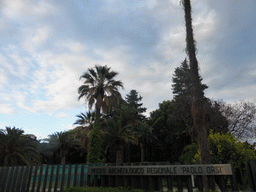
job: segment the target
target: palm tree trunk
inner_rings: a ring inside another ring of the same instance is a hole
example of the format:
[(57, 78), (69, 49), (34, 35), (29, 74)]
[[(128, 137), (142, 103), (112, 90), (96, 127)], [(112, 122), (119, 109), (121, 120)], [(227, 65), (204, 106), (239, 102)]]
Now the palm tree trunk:
[(131, 146), (130, 145), (132, 144), (128, 143), (127, 148), (127, 162), (131, 162), (131, 158), (130, 149)]
[(66, 155), (65, 155), (61, 157), (61, 164), (65, 164), (66, 162)]
[(145, 161), (144, 156), (145, 158), (145, 151), (143, 142), (140, 143), (141, 153), (141, 162), (144, 162)]
[[(196, 53), (195, 42), (193, 36), (192, 20), (191, 13), (191, 5), (190, 0), (183, 0), (183, 4), (185, 12), (186, 30), (187, 52), (189, 57), (190, 63), (191, 76), (193, 89), (193, 94), (192, 109), (191, 109), (193, 120), (194, 126), (196, 130), (198, 143), (199, 143), (201, 155), (201, 159), (203, 164), (210, 163), (211, 161), (210, 151), (209, 149), (207, 137), (207, 132), (204, 120), (205, 115), (204, 106), (204, 94), (202, 88), (201, 90), (201, 85), (198, 70), (198, 62), (196, 57)], [(206, 176), (202, 178), (205, 181), (203, 181), (205, 188), (206, 191), (209, 191), (209, 184), (208, 177)]]
[(118, 147), (117, 145), (116, 152), (116, 163), (123, 163), (123, 146), (119, 145)]
[(98, 127), (100, 130), (100, 107), (98, 103), (98, 101), (95, 108), (96, 108), (96, 117), (95, 121), (96, 127)]

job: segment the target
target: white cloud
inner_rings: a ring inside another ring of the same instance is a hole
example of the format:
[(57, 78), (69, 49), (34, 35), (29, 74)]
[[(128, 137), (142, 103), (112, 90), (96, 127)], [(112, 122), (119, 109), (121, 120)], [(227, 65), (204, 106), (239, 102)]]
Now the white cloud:
[(86, 47), (83, 45), (81, 43), (70, 40), (64, 41), (65, 40), (61, 40), (59, 41), (58, 41), (54, 44), (57, 44), (55, 45), (61, 48), (66, 47), (64, 48), (68, 48), (68, 50), (74, 53), (80, 53), (85, 50)]
[(217, 29), (218, 20), (217, 19), (217, 15), (215, 11), (213, 10), (209, 10), (211, 11), (203, 11), (198, 14), (193, 21), (194, 30), (195, 38), (197, 39), (198, 43), (199, 41), (203, 43), (209, 39), (215, 36), (215, 32)]
[(57, 119), (58, 118), (71, 117), (69, 115), (63, 112), (58, 112), (56, 115)]
[(123, 45), (119, 45), (121, 46), (114, 47), (111, 49), (105, 50), (107, 49), (96, 49), (95, 52), (97, 54), (102, 58), (100, 62), (97, 62), (97, 64), (102, 65), (106, 65), (109, 67), (111, 67), (111, 69), (116, 71), (120, 73), (124, 73), (126, 68), (126, 64), (128, 64), (129, 60), (132, 56), (131, 52), (130, 51), (131, 48), (127, 46)]
[(150, 9), (152, 9), (157, 6), (158, 2), (157, 4), (157, 0), (150, 0), (148, 1), (147, 2), (147, 7)]
[(31, 15), (31, 16), (35, 17), (41, 15), (48, 14), (53, 10), (53, 6), (48, 3), (49, 2), (43, 1), (34, 1), (14, 0), (5, 0), (1, 3), (3, 3), (3, 6), (2, 11), (4, 15), (12, 19), (20, 19), (20, 17), (27, 16)]
[(67, 124), (69, 125), (63, 125), (64, 128), (65, 126), (65, 130), (71, 130), (75, 128), (76, 127), (72, 124)]
[(12, 114), (15, 110), (15, 108), (9, 103), (0, 102), (0, 114)]
[(8, 80), (7, 76), (6, 75), (4, 70), (0, 68), (0, 89), (1, 89), (7, 84)]
[(23, 41), (23, 45), (27, 50), (32, 51), (34, 50), (44, 43), (49, 38), (51, 30), (50, 27), (45, 25), (46, 26), (41, 26), (34, 28), (29, 28), (24, 31), (24, 36), (25, 36)]

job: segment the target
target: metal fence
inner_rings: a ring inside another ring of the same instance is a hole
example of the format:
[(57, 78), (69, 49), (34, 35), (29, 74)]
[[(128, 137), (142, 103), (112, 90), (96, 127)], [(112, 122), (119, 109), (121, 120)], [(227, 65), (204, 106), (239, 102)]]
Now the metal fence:
[[(148, 191), (153, 190), (159, 191), (163, 189), (163, 187), (171, 191), (181, 191), (186, 188), (189, 192), (196, 188), (199, 191), (203, 191), (202, 179), (202, 175), (195, 172), (188, 173), (184, 175), (176, 175), (172, 174), (174, 170), (170, 170), (169, 174), (141, 174), (137, 172), (136, 174), (127, 174), (127, 171), (122, 173), (120, 170), (124, 170), (128, 167), (134, 167), (138, 166), (142, 169), (152, 171), (153, 169), (149, 166), (160, 167), (174, 167), (167, 162), (145, 162), (143, 163), (108, 163), (93, 165), (79, 164), (81, 165), (51, 165), (29, 166), (0, 167), (0, 191), (3, 192), (51, 192), (64, 191), (65, 187), (84, 186), (98, 186), (115, 187), (120, 186), (130, 188), (140, 188)], [(232, 165), (232, 175), (212, 175), (212, 177), (218, 185), (223, 192), (228, 190), (235, 191), (256, 191), (256, 161), (243, 162), (240, 166), (235, 168)], [(110, 174), (103, 172), (99, 173), (96, 169), (100, 170), (107, 169)], [(180, 170), (180, 166), (185, 171), (184, 167), (189, 165), (176, 165)], [(93, 167), (95, 172), (91, 173)], [(213, 184), (210, 188), (214, 188)]]
[(30, 192), (38, 191), (36, 192), (55, 191), (53, 192), (59, 191), (63, 191), (63, 189), (67, 187), (80, 186), (85, 186), (87, 177), (87, 165), (81, 164), (83, 165), (52, 165), (30, 166), (0, 167), (0, 192), (25, 192), (32, 191)]

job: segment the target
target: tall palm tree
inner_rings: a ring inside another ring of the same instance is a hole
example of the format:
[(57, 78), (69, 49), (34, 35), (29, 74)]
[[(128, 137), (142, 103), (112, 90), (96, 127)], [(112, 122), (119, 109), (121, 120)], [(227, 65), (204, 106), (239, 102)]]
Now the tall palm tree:
[[(192, 21), (191, 12), (191, 5), (190, 0), (182, 0), (182, 2), (184, 9), (185, 13), (186, 33), (186, 39), (187, 45), (186, 50), (189, 57), (190, 65), (190, 69), (192, 84), (192, 94), (193, 98), (192, 105), (192, 114), (194, 126), (196, 130), (197, 134), (197, 138), (200, 148), (201, 155), (201, 159), (203, 164), (210, 163), (211, 159), (210, 152), (207, 139), (207, 129), (206, 124), (204, 120), (205, 115), (204, 102), (204, 93), (202, 89), (201, 88), (202, 85), (200, 81), (200, 78), (198, 70), (198, 62), (196, 56), (196, 52), (195, 41), (193, 35)], [(209, 189), (209, 182), (207, 177), (204, 177), (204, 181), (205, 187), (208, 192)]]
[(80, 79), (84, 79), (84, 81), (83, 85), (79, 87), (78, 91), (79, 95), (78, 99), (80, 100), (83, 96), (88, 102), (89, 109), (92, 109), (92, 106), (95, 105), (96, 116), (96, 120), (95, 122), (99, 127), (100, 125), (100, 115), (101, 109), (104, 113), (105, 112), (112, 106), (119, 102), (121, 97), (120, 92), (119, 94), (118, 88), (123, 86), (122, 82), (114, 80), (114, 79), (118, 74), (118, 73), (114, 71), (110, 71), (110, 68), (106, 66), (101, 66), (95, 65), (95, 69), (91, 68), (80, 77)]
[(7, 166), (8, 165), (25, 165), (23, 164), (29, 165), (40, 162), (40, 157), (37, 150), (37, 141), (35, 136), (33, 135), (26, 135), (22, 129), (16, 128), (6, 127), (6, 130), (0, 129), (0, 164)]

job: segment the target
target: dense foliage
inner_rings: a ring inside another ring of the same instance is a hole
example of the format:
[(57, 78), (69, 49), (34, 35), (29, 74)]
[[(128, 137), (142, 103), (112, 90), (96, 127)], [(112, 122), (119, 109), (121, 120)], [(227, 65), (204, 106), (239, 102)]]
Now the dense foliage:
[(126, 96), (126, 101), (129, 106), (134, 108), (135, 110), (136, 117), (140, 120), (145, 120), (146, 117), (142, 114), (145, 112), (146, 112), (146, 108), (141, 106), (143, 105), (143, 103), (139, 103), (142, 99), (144, 97), (140, 96), (139, 96), (138, 92), (135, 90), (131, 90)]
[(13, 165), (32, 165), (40, 162), (40, 160), (37, 148), (37, 141), (35, 136), (33, 135), (28, 135), (23, 133), (25, 132), (21, 129), (13, 127), (14, 128), (8, 127), (7, 126), (5, 130), (1, 129), (0, 130), (0, 165), (8, 166)]
[[(217, 163), (221, 162), (224, 163), (228, 163), (229, 161), (233, 161), (235, 166), (238, 166), (241, 162), (251, 160), (256, 160), (256, 154), (254, 150), (247, 144), (249, 143), (243, 143), (236, 138), (230, 133), (225, 134), (219, 133), (210, 133), (209, 137), (208, 138), (210, 150), (212, 158), (212, 163)], [(195, 156), (194, 155), (193, 162), (200, 160), (200, 154), (199, 150)]]
[(88, 164), (93, 163), (100, 163), (101, 161), (100, 157), (101, 155), (101, 148), (102, 144), (100, 136), (100, 132), (98, 127), (94, 127), (94, 128), (91, 133), (90, 136), (89, 152), (87, 156), (87, 162)]

